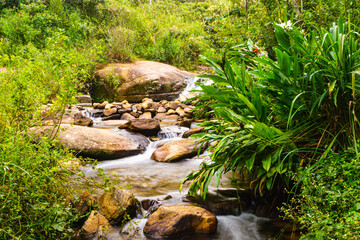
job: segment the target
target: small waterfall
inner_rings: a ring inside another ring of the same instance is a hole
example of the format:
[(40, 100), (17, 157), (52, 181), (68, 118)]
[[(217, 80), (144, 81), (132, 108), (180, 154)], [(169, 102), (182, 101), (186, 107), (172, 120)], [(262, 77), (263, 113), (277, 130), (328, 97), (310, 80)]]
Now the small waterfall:
[(175, 126), (170, 126), (162, 127), (160, 132), (158, 133), (158, 137), (162, 138), (163, 139), (177, 138), (181, 138), (185, 131), (189, 130), (189, 128), (185, 127), (178, 126), (174, 125)]
[(201, 90), (201, 87), (196, 84), (197, 83), (204, 83), (205, 85), (209, 85), (213, 83), (213, 81), (209, 79), (196, 77), (189, 77), (186, 81), (186, 86), (180, 95), (179, 98), (181, 101), (184, 101), (195, 96), (196, 94), (195, 92), (191, 92), (191, 91), (196, 90)]
[(81, 111), (82, 114), (87, 117), (91, 118), (93, 121), (93, 125), (95, 125), (102, 121), (102, 117), (96, 117), (94, 113), (92, 113), (87, 110), (89, 108), (85, 108), (87, 109)]

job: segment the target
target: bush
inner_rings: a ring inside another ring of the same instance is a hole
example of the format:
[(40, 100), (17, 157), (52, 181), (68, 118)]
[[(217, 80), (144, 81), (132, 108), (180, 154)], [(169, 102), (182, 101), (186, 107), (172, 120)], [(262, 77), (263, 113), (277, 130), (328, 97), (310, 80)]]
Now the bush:
[(303, 170), (303, 174), (301, 192), (297, 198), (293, 200), (293, 204), (283, 208), (286, 217), (290, 218), (301, 224), (304, 231), (304, 235), (301, 239), (357, 239), (359, 234), (360, 208), (359, 196), (360, 192), (359, 182), (360, 176), (360, 168), (359, 159), (351, 152), (340, 154), (332, 153), (315, 168), (308, 167)]
[(206, 60), (214, 69), (217, 75), (201, 76), (210, 78), (215, 84), (211, 86), (200, 84), (205, 97), (214, 99), (216, 103), (212, 105), (218, 122), (206, 122), (202, 125), (209, 130), (216, 130), (208, 133), (202, 133), (201, 144), (210, 144), (211, 160), (200, 165), (200, 169), (190, 174), (184, 181), (191, 181), (190, 191), (193, 195), (199, 191), (205, 196), (210, 179), (217, 174), (217, 185), (223, 173), (245, 168), (252, 174), (252, 184), (256, 191), (271, 190), (276, 183), (289, 187), (290, 180), (298, 180), (294, 174), (300, 166), (311, 165), (325, 157), (330, 149), (340, 152), (353, 146), (357, 154), (356, 142), (360, 133), (357, 124), (359, 112), (356, 105), (358, 90), (356, 83), (359, 79), (357, 70), (360, 60), (358, 47), (357, 33), (351, 30), (350, 23), (344, 23), (341, 18), (338, 23), (332, 26), (329, 31), (323, 29), (315, 30), (307, 34), (289, 23), (275, 26), (279, 46), (274, 49), (277, 62), (264, 55), (245, 62), (255, 62), (256, 70), (244, 64), (239, 64), (236, 60), (261, 54), (256, 48), (250, 49), (243, 48), (231, 54), (241, 54), (231, 62), (226, 59), (219, 65), (209, 59)]

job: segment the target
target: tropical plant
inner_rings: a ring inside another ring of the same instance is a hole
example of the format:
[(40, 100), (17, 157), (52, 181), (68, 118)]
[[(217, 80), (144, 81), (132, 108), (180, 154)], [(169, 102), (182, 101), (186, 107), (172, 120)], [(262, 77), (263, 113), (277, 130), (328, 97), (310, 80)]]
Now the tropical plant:
[(200, 190), (204, 197), (212, 177), (217, 174), (217, 185), (223, 173), (245, 168), (252, 174), (252, 183), (256, 190), (271, 189), (275, 183), (288, 185), (293, 172), (300, 166), (312, 164), (325, 158), (331, 148), (337, 152), (354, 147), (359, 136), (357, 121), (358, 116), (356, 104), (359, 74), (360, 52), (356, 38), (357, 33), (352, 30), (350, 22), (344, 23), (341, 18), (338, 23), (333, 25), (329, 31), (322, 29), (314, 30), (307, 34), (290, 23), (275, 25), (275, 32), (279, 45), (274, 48), (276, 62), (265, 55), (254, 58), (258, 69), (254, 70), (236, 61), (232, 63), (225, 59), (223, 64), (219, 65), (209, 59), (205, 59), (214, 69), (217, 75), (206, 76), (215, 82), (213, 86), (201, 85), (204, 96), (214, 98), (216, 102), (213, 106), (218, 121), (202, 124), (211, 132), (201, 134), (201, 144), (210, 143), (211, 160), (200, 165), (200, 169), (188, 175), (182, 182), (191, 181), (190, 192), (194, 194)]

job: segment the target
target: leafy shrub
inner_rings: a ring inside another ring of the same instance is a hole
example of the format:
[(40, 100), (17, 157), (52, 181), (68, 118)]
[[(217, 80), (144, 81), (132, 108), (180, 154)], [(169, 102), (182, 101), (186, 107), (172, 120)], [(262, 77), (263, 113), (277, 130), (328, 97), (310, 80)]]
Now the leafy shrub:
[(286, 217), (291, 218), (301, 224), (305, 230), (302, 239), (357, 239), (359, 234), (360, 208), (359, 196), (360, 192), (359, 183), (360, 175), (360, 167), (359, 160), (352, 152), (341, 154), (332, 153), (315, 168), (304, 168), (303, 173), (301, 192), (298, 197), (293, 200), (291, 205), (283, 208)]
[(358, 42), (355, 38), (357, 33), (351, 30), (350, 23), (343, 23), (341, 18), (336, 26), (335, 22), (329, 31), (321, 29), (305, 34), (293, 25), (285, 24), (275, 26), (279, 46), (274, 49), (277, 62), (264, 55), (255, 59), (257, 70), (247, 70), (246, 64), (230, 63), (227, 59), (220, 65), (210, 60), (206, 60), (214, 69), (217, 75), (207, 76), (215, 82), (214, 86), (201, 85), (203, 93), (217, 102), (212, 105), (218, 122), (205, 122), (203, 126), (216, 131), (202, 134), (201, 144), (211, 143), (211, 161), (201, 164), (200, 169), (190, 174), (184, 181), (191, 181), (190, 192), (194, 194), (199, 190), (205, 195), (212, 176), (217, 175), (217, 183), (219, 183), (222, 173), (247, 168), (252, 175), (252, 185), (261, 192), (264, 188), (271, 189), (276, 182), (288, 186), (291, 178), (299, 166), (313, 164), (321, 158), (325, 158), (330, 149), (339, 152), (354, 146), (357, 154), (356, 142), (359, 136), (359, 131), (356, 125), (358, 114), (356, 103), (358, 92), (358, 67), (360, 62)]

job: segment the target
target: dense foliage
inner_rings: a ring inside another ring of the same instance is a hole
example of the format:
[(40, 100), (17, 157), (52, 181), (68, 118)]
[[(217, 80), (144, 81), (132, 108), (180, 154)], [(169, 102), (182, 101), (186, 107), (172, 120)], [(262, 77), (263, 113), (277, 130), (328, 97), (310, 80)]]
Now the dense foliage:
[[(279, 45), (273, 49), (277, 60), (273, 60), (252, 46), (239, 48), (238, 52), (231, 52), (231, 62), (226, 59), (219, 65), (209, 59), (205, 60), (215, 69), (216, 75), (204, 76), (209, 78), (215, 83), (211, 86), (201, 84), (203, 97), (216, 100), (212, 105), (217, 121), (208, 121), (203, 124), (210, 132), (199, 134), (201, 144), (210, 144), (211, 159), (201, 164), (200, 169), (191, 173), (184, 181), (191, 181), (190, 192), (194, 194), (200, 191), (205, 197), (211, 178), (215, 176), (218, 185), (222, 174), (230, 171), (247, 170), (251, 175), (251, 186), (261, 193), (266, 189), (271, 190), (275, 185), (292, 189), (293, 183), (305, 178), (308, 182), (298, 183), (304, 186), (301, 194), (309, 203), (314, 199), (312, 193), (318, 187), (308, 185), (311, 178), (306, 175), (326, 159), (330, 151), (338, 152), (340, 157), (330, 159), (340, 160), (337, 164), (348, 158), (340, 154), (350, 149), (354, 156), (358, 156), (359, 125), (358, 127), (359, 110), (356, 104), (359, 93), (359, 77), (360, 57), (359, 44), (357, 39), (358, 33), (353, 30), (350, 21), (345, 23), (340, 19), (338, 23), (333, 25), (329, 30), (315, 28), (307, 33), (288, 22), (284, 24), (275, 25), (275, 35)], [(320, 225), (311, 224), (314, 219), (302, 214), (298, 219), (312, 230), (316, 230)], [(340, 235), (343, 229), (339, 226), (340, 230), (326, 233)], [(341, 173), (342, 169), (333, 169), (335, 175)], [(307, 166), (310, 170), (302, 172), (302, 166)], [(303, 213), (309, 214), (309, 208), (304, 207)], [(326, 235), (330, 238), (336, 235)], [(325, 172), (331, 169), (321, 170)], [(331, 215), (333, 219), (337, 216)], [(346, 184), (351, 184), (345, 180)]]
[[(217, 130), (204, 136), (202, 140), (214, 142), (211, 165), (204, 163), (199, 171), (188, 177), (194, 179), (193, 190), (200, 188), (205, 193), (212, 176), (218, 174), (216, 179), (220, 182), (221, 173), (246, 167), (253, 175), (254, 184), (261, 191), (276, 184), (287, 184), (293, 171), (299, 174), (294, 180), (303, 179), (302, 195), (305, 203), (299, 212), (288, 213), (318, 235), (331, 230), (320, 226), (326, 219), (310, 225), (311, 214), (324, 215), (326, 211), (340, 209), (344, 213), (337, 224), (347, 230), (338, 231), (345, 234), (354, 232), (350, 216), (357, 216), (358, 207), (355, 203), (349, 216), (345, 210), (353, 199), (342, 205), (331, 203), (315, 209), (317, 200), (310, 197), (320, 191), (316, 188), (307, 187), (311, 181), (339, 181), (339, 175), (330, 176), (326, 168), (312, 168), (314, 163), (319, 162), (318, 166), (326, 166), (328, 161), (339, 159), (339, 168), (334, 165), (331, 171), (352, 173), (356, 170), (347, 161), (357, 150), (358, 131), (356, 102), (358, 90), (358, 46), (355, 25), (360, 26), (358, 1), (290, 1), (246, 0), (242, 1), (212, 0), (189, 2), (170, 0), (159, 1), (121, 0), (5, 0), (0, 2), (0, 239), (58, 239), (71, 238), (73, 222), (79, 217), (69, 208), (69, 192), (63, 187), (68, 178), (61, 163), (73, 157), (63, 149), (54, 147), (49, 138), (35, 144), (27, 133), (31, 127), (40, 124), (41, 106), (45, 103), (55, 111), (61, 111), (69, 104), (74, 103), (74, 96), (88, 91), (95, 82), (93, 76), (97, 66), (109, 62), (126, 62), (142, 59), (160, 61), (188, 69), (196, 69), (200, 55), (206, 56), (218, 75), (211, 76), (215, 86), (203, 86), (203, 102), (210, 101), (219, 121), (205, 124), (207, 128)], [(322, 29), (341, 17), (351, 16), (355, 26), (339, 22), (328, 31)], [(358, 194), (350, 174), (344, 183), (350, 190), (345, 194)], [(287, 29), (272, 24), (281, 20), (286, 23), (291, 18), (299, 29), (292, 25)], [(333, 183), (328, 194), (335, 193), (341, 186)], [(353, 148), (352, 153), (342, 157), (341, 151)], [(219, 64), (225, 50), (228, 59)], [(250, 39), (248, 45), (233, 46)], [(329, 159), (326, 155), (332, 151), (336, 152)], [(300, 175), (303, 168), (304, 176)]]

